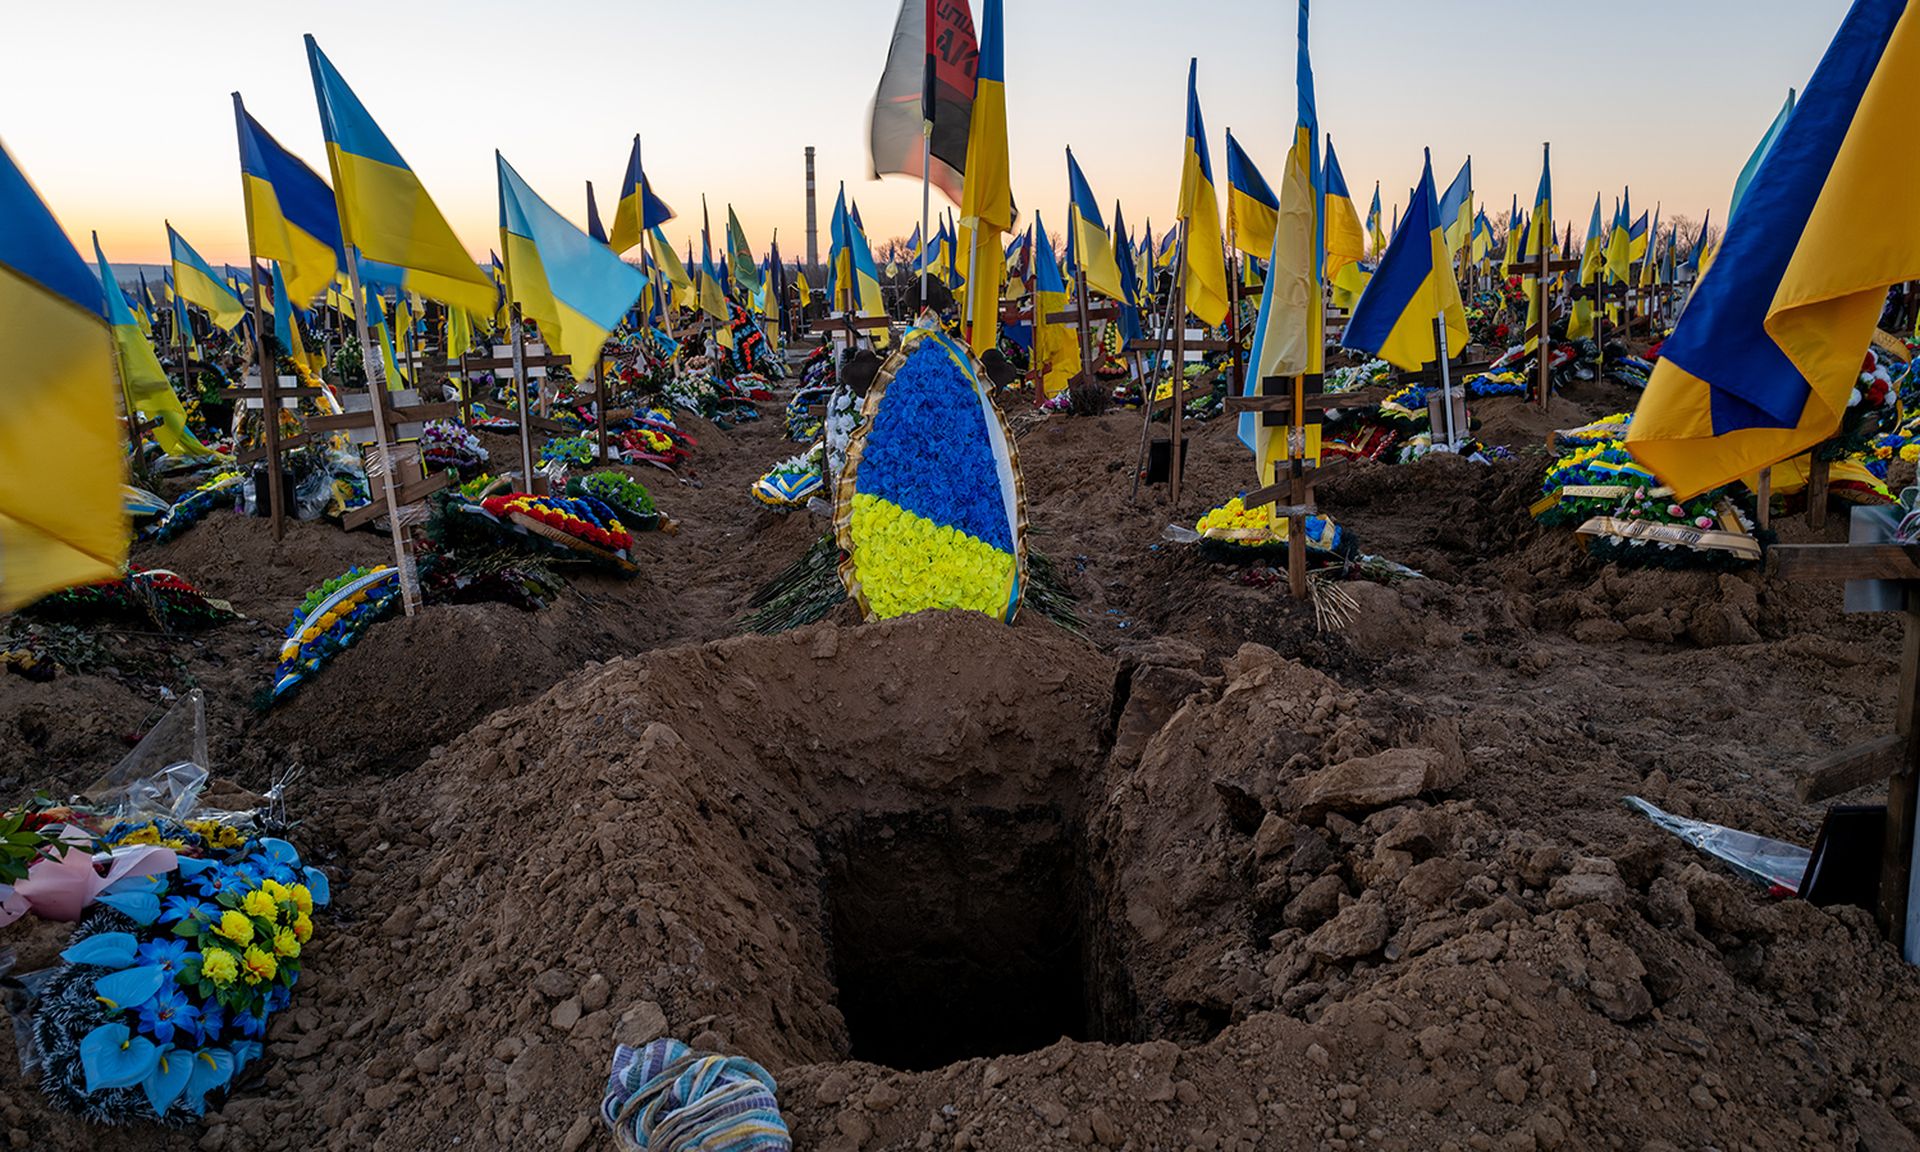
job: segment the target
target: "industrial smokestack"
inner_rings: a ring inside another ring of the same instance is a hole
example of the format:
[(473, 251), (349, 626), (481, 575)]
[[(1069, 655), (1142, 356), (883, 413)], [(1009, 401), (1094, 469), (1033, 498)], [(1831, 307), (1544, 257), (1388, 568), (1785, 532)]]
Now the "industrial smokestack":
[(815, 147), (807, 146), (805, 150), (806, 178), (805, 188), (806, 196), (806, 252), (807, 266), (810, 273), (817, 273), (819, 266), (815, 165)]

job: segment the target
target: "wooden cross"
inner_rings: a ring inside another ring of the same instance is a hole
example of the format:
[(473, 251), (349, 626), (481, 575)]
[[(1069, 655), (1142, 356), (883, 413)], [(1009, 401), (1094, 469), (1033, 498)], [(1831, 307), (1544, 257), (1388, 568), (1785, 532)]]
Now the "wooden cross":
[(1905, 953), (1909, 886), (1912, 873), (1916, 818), (1916, 795), (1920, 793), (1920, 728), (1915, 722), (1916, 705), (1920, 703), (1920, 545), (1882, 544), (1786, 545), (1771, 549), (1778, 576), (1790, 580), (1884, 580), (1901, 582), (1905, 595), (1905, 634), (1897, 699), (1896, 732), (1813, 761), (1799, 779), (1796, 792), (1803, 803), (1818, 802), (1885, 778), (1888, 782), (1887, 814), (1877, 918), (1884, 935)]
[(1553, 260), (1547, 245), (1543, 243), (1540, 263), (1522, 274), (1534, 276), (1535, 284), (1537, 320), (1533, 335), (1537, 342), (1537, 359), (1536, 400), (1543, 413), (1549, 407), (1551, 392), (1551, 361), (1552, 351), (1549, 283), (1554, 275), (1567, 272), (1577, 272), (1583, 261), (1573, 259)]
[(1306, 517), (1317, 514), (1313, 493), (1317, 479), (1327, 471), (1306, 458), (1306, 428), (1323, 424), (1325, 411), (1332, 408), (1377, 405), (1388, 395), (1386, 389), (1370, 389), (1334, 395), (1324, 394), (1324, 377), (1315, 373), (1299, 377), (1263, 377), (1258, 396), (1229, 396), (1226, 407), (1228, 414), (1258, 413), (1263, 428), (1287, 428), (1287, 454), (1284, 462), (1277, 462), (1275, 480), (1243, 498), (1243, 507), (1250, 509), (1275, 505), (1283, 499), (1288, 503), (1275, 508), (1274, 514), (1288, 519), (1289, 588), (1296, 600), (1309, 596), (1306, 566), (1307, 537)]

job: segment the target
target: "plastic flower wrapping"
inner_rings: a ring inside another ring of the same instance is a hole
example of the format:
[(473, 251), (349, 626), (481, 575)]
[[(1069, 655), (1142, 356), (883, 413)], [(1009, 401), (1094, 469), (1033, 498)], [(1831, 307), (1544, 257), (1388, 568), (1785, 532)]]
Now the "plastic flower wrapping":
[(369, 570), (357, 567), (329, 580), (308, 594), (287, 628), (271, 694), (276, 701), (322, 668), (328, 661), (355, 643), (369, 626), (388, 615), (399, 602), (400, 591), (397, 570), (387, 565)]
[(479, 469), (487, 463), (489, 454), (474, 434), (456, 421), (434, 421), (424, 424), (419, 438), (422, 457), (428, 467), (435, 469), (454, 468), (465, 474)]
[(171, 540), (199, 522), (216, 509), (224, 507), (233, 507), (240, 497), (241, 490), (248, 478), (244, 473), (237, 471), (222, 471), (183, 496), (147, 530), (146, 539), (159, 542)]
[(881, 371), (866, 398), (863, 427), (853, 433), (836, 500), (836, 533), (843, 555), (841, 579), (868, 619), (888, 618), (928, 609), (972, 609), (1011, 622), (1022, 600), (1026, 560), (1024, 499), (1014, 444), (968, 350), (932, 328), (911, 328)]
[(218, 811), (200, 801), (207, 781), (203, 700), (197, 690), (181, 701), (121, 764), (69, 804), (36, 800), (24, 814), (30, 826), (64, 846), (63, 854), (42, 853), (12, 889), (0, 925), (30, 911), (44, 919), (78, 922), (54, 966), (15, 977), (28, 994), (17, 1005), (23, 1064), (56, 1105), (96, 1123), (189, 1125), (234, 1088), (245, 1069), (261, 1057), (271, 1019), (290, 1005), (316, 932), (316, 914), (331, 898), (327, 875), (305, 864), (285, 835), (288, 825), (277, 786), (248, 812)]
[[(1202, 516), (1195, 526), (1195, 531), (1205, 539), (1245, 548), (1261, 548), (1288, 542), (1291, 522), (1283, 518), (1274, 522), (1268, 506), (1246, 509), (1242, 497), (1237, 496)], [(1344, 532), (1328, 517), (1310, 516), (1305, 519), (1308, 546), (1338, 552), (1344, 542)]]
[(825, 483), (824, 470), (827, 446), (821, 441), (806, 451), (778, 463), (752, 484), (751, 493), (760, 503), (779, 509), (803, 508), (810, 499), (822, 491)]

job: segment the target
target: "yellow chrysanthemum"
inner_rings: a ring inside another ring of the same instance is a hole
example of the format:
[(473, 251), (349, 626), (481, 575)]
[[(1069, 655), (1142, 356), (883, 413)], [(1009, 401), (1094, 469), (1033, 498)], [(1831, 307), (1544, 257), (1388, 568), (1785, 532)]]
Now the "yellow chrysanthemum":
[(310, 915), (313, 908), (313, 902), (310, 890), (303, 884), (294, 884), (291, 889), (291, 897), (293, 905), (302, 917)]
[(263, 889), (255, 889), (246, 893), (242, 900), (242, 910), (249, 916), (272, 919), (277, 911), (275, 898)]
[(301, 913), (295, 919), (292, 926), (292, 930), (298, 942), (304, 944), (310, 940), (313, 929), (312, 921), (306, 913)]
[(249, 946), (244, 954), (242, 962), (246, 984), (257, 984), (272, 980), (278, 972), (278, 965), (274, 957), (256, 946)]
[(223, 913), (219, 923), (215, 930), (218, 935), (222, 936), (238, 945), (245, 946), (251, 944), (254, 937), (254, 927), (248, 915), (241, 911), (228, 909)]
[(221, 949), (210, 949), (203, 954), (201, 971), (204, 976), (218, 987), (224, 988), (231, 985), (238, 973), (238, 965), (231, 953)]
[(262, 881), (261, 889), (277, 903), (287, 901), (290, 897), (290, 889), (286, 886), (271, 878), (267, 878)]
[(293, 930), (288, 928), (282, 928), (276, 934), (273, 940), (274, 953), (279, 957), (289, 959), (297, 958), (300, 954), (301, 945)]

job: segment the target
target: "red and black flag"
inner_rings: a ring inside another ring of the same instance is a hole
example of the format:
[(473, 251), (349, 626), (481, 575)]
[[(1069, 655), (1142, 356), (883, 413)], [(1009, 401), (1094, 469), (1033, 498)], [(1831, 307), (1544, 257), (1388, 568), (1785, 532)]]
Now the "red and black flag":
[(874, 176), (893, 174), (921, 177), (929, 123), (931, 127), (931, 171), (925, 174), (956, 204), (961, 200), (979, 51), (968, 0), (902, 0), (886, 65), (870, 115), (870, 157)]

